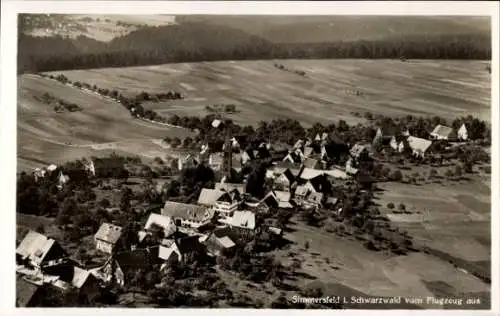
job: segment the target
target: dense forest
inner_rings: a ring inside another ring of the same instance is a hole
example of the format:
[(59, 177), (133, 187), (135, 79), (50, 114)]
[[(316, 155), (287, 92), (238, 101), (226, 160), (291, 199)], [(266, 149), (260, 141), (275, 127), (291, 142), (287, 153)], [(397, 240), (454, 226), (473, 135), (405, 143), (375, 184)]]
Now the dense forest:
[(303, 58), (317, 59), (340, 58), (397, 58), (420, 59), (491, 59), (491, 41), (489, 36), (476, 34), (448, 35), (414, 35), (396, 39), (348, 41), (317, 43), (274, 43), (260, 37), (230, 27), (200, 23), (186, 23), (188, 24), (141, 28), (125, 36), (116, 38), (109, 42), (101, 42), (82, 36), (75, 39), (59, 37), (34, 37), (20, 33), (18, 41), (18, 69), (19, 73), (74, 69), (135, 66), (179, 62), (213, 61), (218, 60), (241, 60)]

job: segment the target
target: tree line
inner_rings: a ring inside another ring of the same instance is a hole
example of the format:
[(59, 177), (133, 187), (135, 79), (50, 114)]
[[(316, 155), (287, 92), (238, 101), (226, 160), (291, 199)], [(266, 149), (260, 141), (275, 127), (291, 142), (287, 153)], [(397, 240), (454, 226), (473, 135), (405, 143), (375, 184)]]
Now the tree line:
[(404, 39), (366, 40), (349, 42), (303, 43), (272, 43), (260, 37), (248, 34), (243, 31), (222, 26), (208, 25), (201, 23), (188, 23), (180, 25), (149, 27), (144, 27), (106, 43), (97, 41), (83, 36), (73, 39), (60, 37), (35, 37), (20, 33), (18, 40), (18, 69), (20, 73), (72, 69), (81, 69), (111, 67), (120, 67), (183, 62), (227, 60), (290, 59), (304, 58), (317, 59), (342, 58), (374, 58), (449, 59), (479, 59), (483, 60), (491, 58), (490, 37), (479, 34), (410, 36)]

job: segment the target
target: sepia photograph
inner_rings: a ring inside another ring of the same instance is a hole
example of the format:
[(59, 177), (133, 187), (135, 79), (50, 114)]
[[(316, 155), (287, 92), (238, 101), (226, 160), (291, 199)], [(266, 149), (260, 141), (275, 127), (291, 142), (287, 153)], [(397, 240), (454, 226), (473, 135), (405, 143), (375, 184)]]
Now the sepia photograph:
[(492, 17), (488, 15), (337, 15), (333, 13), (320, 15), (135, 14), (132, 8), (128, 14), (21, 12), (17, 16), (17, 55), (15, 86), (16, 140), (15, 193), (15, 303), (15, 307), (288, 309), (491, 310), (492, 298), (492, 167), (493, 122), (492, 111)]

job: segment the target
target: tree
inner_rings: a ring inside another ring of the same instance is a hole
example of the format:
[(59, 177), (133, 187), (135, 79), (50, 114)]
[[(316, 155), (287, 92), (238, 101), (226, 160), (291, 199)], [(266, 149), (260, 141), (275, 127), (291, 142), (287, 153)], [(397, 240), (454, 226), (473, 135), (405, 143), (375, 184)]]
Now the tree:
[(405, 204), (401, 203), (400, 203), (398, 207), (399, 210), (401, 211), (405, 211), (406, 209), (406, 208)]
[(72, 217), (76, 213), (77, 205), (74, 199), (68, 198), (66, 199), (65, 199), (61, 207), (57, 216), (56, 221), (59, 225), (63, 226), (67, 225), (71, 223)]
[(403, 178), (403, 176), (400, 170), (396, 170), (391, 174), (390, 179), (393, 181), (401, 181)]
[(392, 209), (396, 208), (395, 207), (394, 203), (391, 202), (387, 204), (387, 208)]
[(182, 142), (184, 148), (187, 148), (192, 144), (193, 140), (192, 138), (188, 136), (189, 137), (184, 138), (184, 140)]
[(462, 175), (462, 167), (460, 165), (456, 165), (455, 168), (454, 175), (457, 177), (461, 177)]
[(175, 149), (176, 148), (181, 144), (181, 140), (177, 137), (175, 137), (171, 140), (170, 145), (171, 147)]

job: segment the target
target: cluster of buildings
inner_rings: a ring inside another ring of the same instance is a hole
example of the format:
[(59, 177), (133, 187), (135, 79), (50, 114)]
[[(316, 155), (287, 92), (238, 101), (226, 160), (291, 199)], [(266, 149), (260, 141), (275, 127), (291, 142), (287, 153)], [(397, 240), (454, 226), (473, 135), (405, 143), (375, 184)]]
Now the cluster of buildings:
[(465, 124), (462, 124), (460, 128), (457, 131), (450, 127), (442, 125), (437, 125), (429, 135), (429, 139), (421, 138), (410, 135), (409, 131), (399, 131), (395, 128), (378, 128), (375, 136), (373, 140), (373, 145), (378, 144), (385, 146), (390, 146), (395, 151), (401, 153), (409, 149), (415, 157), (424, 157), (435, 141), (440, 141), (444, 140), (449, 141), (464, 141), (468, 140), (468, 133)]

